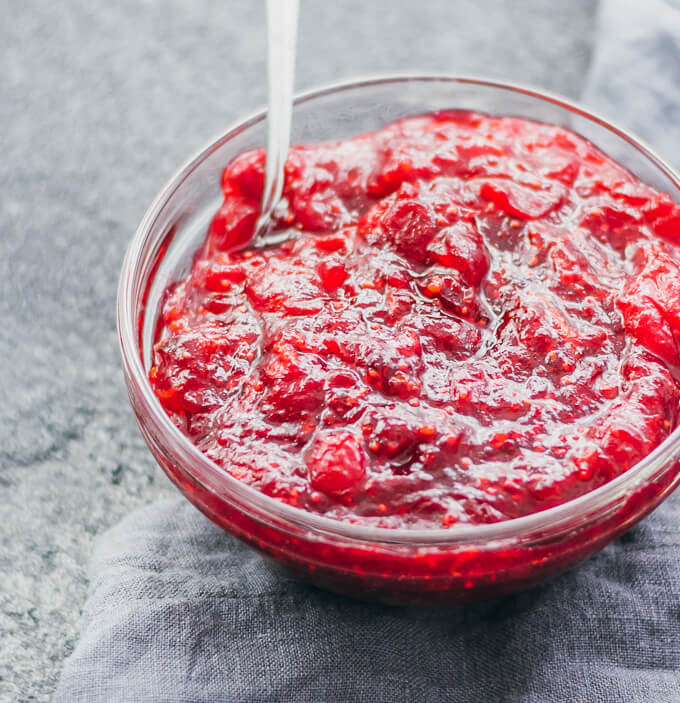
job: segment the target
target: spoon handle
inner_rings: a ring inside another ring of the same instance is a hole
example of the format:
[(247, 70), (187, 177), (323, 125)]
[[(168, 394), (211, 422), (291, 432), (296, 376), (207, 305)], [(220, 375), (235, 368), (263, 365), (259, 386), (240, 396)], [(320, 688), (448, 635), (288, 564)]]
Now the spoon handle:
[(297, 27), (299, 8), (299, 0), (267, 0), (268, 52), (268, 81), (269, 103), (267, 117), (267, 143), (265, 177), (265, 184), (262, 197), (261, 211), (256, 228), (256, 237), (259, 237), (266, 231), (273, 211), (281, 198), (284, 182), (284, 168), (290, 143)]

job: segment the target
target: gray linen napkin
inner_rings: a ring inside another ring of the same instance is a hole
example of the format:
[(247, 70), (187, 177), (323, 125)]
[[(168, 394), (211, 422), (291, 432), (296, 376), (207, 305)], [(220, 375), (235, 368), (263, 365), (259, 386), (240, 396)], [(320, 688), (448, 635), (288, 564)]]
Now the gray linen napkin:
[[(548, 703), (555, 701), (635, 701), (678, 702), (680, 691), (680, 494), (672, 497), (639, 526), (573, 571), (538, 589), (488, 603), (444, 610), (397, 608), (363, 604), (296, 583), (271, 570), (257, 555), (217, 528), (181, 498), (169, 499), (135, 513), (97, 540), (90, 569), (90, 595), (83, 614), (81, 639), (64, 669), (55, 700), (82, 702), (164, 701), (182, 703), (210, 701), (514, 701)], [(647, 2), (605, 0), (600, 8), (598, 42), (583, 100), (645, 137), (673, 163), (680, 164), (680, 141), (673, 132), (680, 108), (680, 10), (658, 0)]]

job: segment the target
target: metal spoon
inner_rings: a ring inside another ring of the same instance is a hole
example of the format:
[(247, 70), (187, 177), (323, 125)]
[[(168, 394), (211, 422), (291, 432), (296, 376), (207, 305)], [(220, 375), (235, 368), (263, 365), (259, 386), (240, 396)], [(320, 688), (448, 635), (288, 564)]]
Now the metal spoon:
[(270, 228), (272, 215), (281, 198), (284, 184), (284, 168), (290, 144), (290, 139), (297, 28), (299, 8), (299, 0), (267, 0), (268, 51), (268, 85), (269, 101), (267, 117), (267, 139), (265, 177), (260, 213), (251, 245), (261, 243)]

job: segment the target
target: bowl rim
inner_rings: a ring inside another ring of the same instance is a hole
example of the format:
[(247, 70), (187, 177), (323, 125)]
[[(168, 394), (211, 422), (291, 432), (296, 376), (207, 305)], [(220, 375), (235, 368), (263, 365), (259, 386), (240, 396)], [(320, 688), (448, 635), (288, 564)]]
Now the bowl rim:
[[(281, 502), (236, 479), (201, 452), (171, 421), (153, 391), (142, 362), (137, 325), (139, 310), (135, 296), (135, 273), (156, 220), (182, 183), (209, 155), (238, 134), (266, 118), (266, 108), (261, 108), (245, 118), (236, 121), (187, 160), (164, 185), (150, 204), (128, 246), (121, 269), (117, 295), (117, 329), (124, 371), (129, 390), (164, 437), (180, 468), (207, 490), (215, 492), (202, 478), (204, 472), (222, 483), (225, 491), (219, 496), (227, 502), (235, 498), (244, 509), (254, 510), (256, 518), (268, 517), (329, 536), (346, 538), (360, 542), (401, 544), (413, 547), (475, 545), (511, 539), (516, 540), (573, 528), (574, 519), (584, 520), (610, 503), (628, 496), (628, 491), (668, 468), (668, 461), (676, 458), (680, 444), (680, 425), (646, 457), (611, 481), (578, 497), (556, 506), (520, 517), (487, 524), (456, 524), (447, 528), (394, 528), (359, 525), (313, 513)], [(553, 93), (520, 84), (471, 75), (440, 73), (401, 73), (373, 75), (331, 83), (296, 94), (295, 105), (345, 91), (409, 82), (438, 82), (472, 85), (518, 93), (548, 103), (585, 118), (605, 128), (635, 148), (658, 169), (680, 190), (680, 175), (641, 139), (576, 102)], [(185, 460), (200, 468), (200, 472), (188, 469)]]

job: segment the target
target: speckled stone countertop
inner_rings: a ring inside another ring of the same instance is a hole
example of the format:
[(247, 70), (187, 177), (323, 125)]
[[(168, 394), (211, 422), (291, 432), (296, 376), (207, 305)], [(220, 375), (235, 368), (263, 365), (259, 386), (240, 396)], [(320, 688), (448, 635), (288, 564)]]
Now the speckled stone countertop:
[[(87, 567), (92, 538), (133, 509), (173, 490), (153, 461), (135, 426), (123, 387), (115, 326), (115, 291), (123, 252), (148, 203), (181, 162), (234, 120), (262, 104), (266, 96), (264, 3), (195, 1), (93, 3), (82, 0), (48, 3), (37, 0), (6, 0), (0, 32), (0, 390), (0, 701), (48, 701), (63, 663), (77, 639), (79, 614), (87, 594)], [(406, 71), (476, 73), (532, 84), (575, 97), (579, 93), (591, 54), (595, 0), (558, 3), (548, 0), (507, 3), (491, 0), (411, 2), (407, 0), (307, 2), (301, 8), (297, 84), (299, 89), (364, 74)]]

